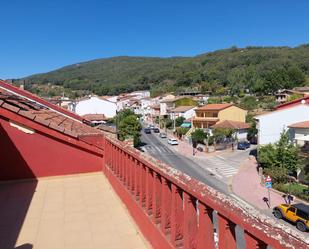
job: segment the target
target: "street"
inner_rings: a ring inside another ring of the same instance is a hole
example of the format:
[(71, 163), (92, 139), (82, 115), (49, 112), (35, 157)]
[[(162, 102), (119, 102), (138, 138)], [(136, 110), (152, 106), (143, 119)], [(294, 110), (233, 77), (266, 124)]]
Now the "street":
[(161, 139), (157, 133), (145, 134), (143, 131), (141, 138), (143, 145), (141, 148), (145, 153), (149, 153), (150, 155), (183, 172), (220, 191), (230, 196), (228, 179), (235, 174), (236, 174), (241, 164), (249, 155), (249, 151), (237, 151), (224, 157), (222, 156), (212, 156), (208, 158), (189, 158), (178, 153), (175, 148), (167, 143), (167, 138)]
[(192, 177), (193, 177), (210, 186), (221, 191), (228, 195), (229, 193), (227, 184), (222, 183), (222, 182), (215, 178), (213, 174), (209, 171), (205, 171), (199, 164), (192, 160), (186, 157), (175, 152), (171, 145), (167, 145), (167, 139), (161, 139), (156, 133), (146, 134), (143, 131), (142, 133), (141, 139), (144, 144), (141, 148), (146, 153), (148, 153), (155, 158), (158, 159), (172, 167), (181, 171)]

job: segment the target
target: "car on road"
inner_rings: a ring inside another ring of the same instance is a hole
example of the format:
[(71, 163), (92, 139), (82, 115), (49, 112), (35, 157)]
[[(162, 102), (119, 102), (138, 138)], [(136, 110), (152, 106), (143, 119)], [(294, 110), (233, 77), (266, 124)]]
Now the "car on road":
[(168, 138), (168, 144), (173, 145), (178, 145), (178, 140), (174, 138)]
[(152, 130), (156, 128), (155, 127), (154, 125), (150, 125), (149, 124), (148, 129)]
[(309, 228), (309, 206), (302, 203), (298, 203), (296, 204), (291, 204), (293, 205), (286, 204), (282, 204), (277, 206), (273, 208), (273, 213), (276, 218), (281, 219), (283, 218), (295, 224), (296, 224), (297, 229), (303, 232), (307, 231)]
[(166, 133), (161, 133), (159, 134), (160, 138), (166, 138), (167, 137)]
[(240, 141), (237, 145), (237, 149), (240, 150), (245, 150), (249, 148), (250, 148), (250, 143), (247, 141), (242, 141), (241, 143)]
[(161, 131), (157, 128), (155, 128), (153, 129), (154, 133), (159, 133)]
[(145, 128), (144, 131), (145, 134), (151, 134), (151, 129), (147, 128)]

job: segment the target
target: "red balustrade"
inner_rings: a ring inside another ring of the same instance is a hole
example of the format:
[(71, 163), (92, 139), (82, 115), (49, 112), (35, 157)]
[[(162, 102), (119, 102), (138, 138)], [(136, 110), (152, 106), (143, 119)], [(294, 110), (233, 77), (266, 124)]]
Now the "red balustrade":
[[(246, 249), (266, 249), (268, 245), (276, 249), (285, 249), (289, 248), (300, 249), (309, 248), (305, 242), (271, 223), (251, 214), (239, 206), (236, 202), (202, 183), (183, 174), (158, 161), (143, 155), (126, 144), (109, 138), (105, 138), (104, 163), (103, 171), (137, 223), (144, 235), (150, 242), (154, 248), (215, 249), (237, 249), (237, 240), (234, 229), (238, 226), (243, 229)], [(217, 218), (218, 244), (215, 239), (213, 215), (215, 211)]]

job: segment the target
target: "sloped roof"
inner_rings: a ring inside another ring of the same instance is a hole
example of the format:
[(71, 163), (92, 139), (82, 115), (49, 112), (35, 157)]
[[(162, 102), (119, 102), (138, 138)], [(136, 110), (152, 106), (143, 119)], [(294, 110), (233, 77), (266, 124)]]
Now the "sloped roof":
[(169, 111), (171, 112), (185, 112), (194, 108), (196, 107), (194, 106), (179, 106), (171, 110)]
[(82, 117), (90, 121), (104, 121), (108, 119), (104, 114), (85, 114), (87, 115), (83, 115)]
[(213, 128), (223, 128), (240, 129), (246, 129), (250, 128), (250, 124), (242, 122), (229, 120), (223, 120), (225, 121), (221, 121), (210, 127)]
[[(68, 135), (75, 137), (82, 135), (97, 134), (101, 134), (101, 132), (91, 127), (76, 119), (56, 111), (42, 104), (35, 100), (40, 99), (37, 95), (34, 100), (30, 99), (30, 94), (26, 97), (14, 93), (5, 89), (0, 88), (0, 107), (8, 110), (33, 121), (49, 128)], [(77, 115), (81, 121), (85, 119)]]
[(50, 102), (39, 97), (38, 96), (27, 91), (14, 86), (2, 80), (0, 80), (0, 89), (2, 89), (15, 95), (20, 96), (25, 99), (35, 102), (53, 110), (57, 112), (59, 112), (76, 120), (83, 122), (83, 118), (75, 113), (56, 105)]
[(223, 103), (221, 104), (207, 104), (197, 109), (199, 111), (219, 111), (227, 108), (234, 105), (235, 104), (229, 103)]
[(277, 110), (290, 107), (295, 105), (299, 105), (302, 104), (302, 100), (305, 104), (309, 104), (309, 95), (305, 95), (305, 97), (299, 98), (292, 101), (287, 102), (279, 105), (276, 107), (276, 111)]
[(309, 121), (301, 121), (303, 122), (299, 122), (289, 125), (288, 127), (292, 128), (296, 128), (305, 129), (309, 128)]

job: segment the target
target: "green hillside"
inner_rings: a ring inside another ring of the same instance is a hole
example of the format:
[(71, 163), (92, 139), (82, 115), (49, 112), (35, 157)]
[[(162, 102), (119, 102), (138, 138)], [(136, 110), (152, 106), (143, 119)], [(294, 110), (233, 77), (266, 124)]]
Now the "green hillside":
[(34, 75), (24, 78), (27, 88), (40, 94), (46, 94), (53, 95), (51, 89), (71, 91), (81, 94), (92, 92), (100, 95), (115, 94), (137, 90), (150, 89), (154, 95), (168, 91), (176, 92), (189, 88), (199, 89), (203, 92), (211, 91), (211, 93), (236, 95), (248, 89), (251, 93), (262, 94), (272, 93), (278, 89), (304, 85), (309, 84), (309, 45), (303, 45), (295, 48), (283, 47), (255, 47), (239, 48), (233, 47), (229, 49), (220, 50), (192, 57), (153, 58), (149, 57), (115, 57), (90, 61), (72, 65), (47, 73)]

